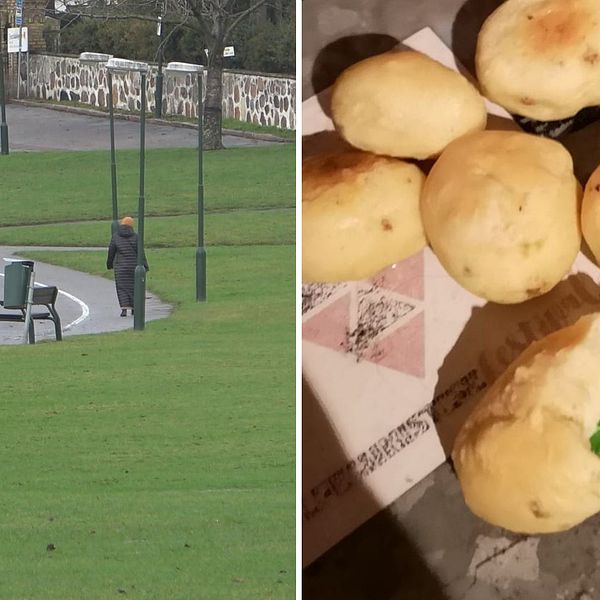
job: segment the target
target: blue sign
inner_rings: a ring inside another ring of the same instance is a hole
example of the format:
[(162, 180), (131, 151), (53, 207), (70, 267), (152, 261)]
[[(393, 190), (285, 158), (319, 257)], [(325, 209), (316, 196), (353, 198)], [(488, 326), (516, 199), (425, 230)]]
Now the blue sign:
[(19, 27), (23, 25), (23, 6), (24, 0), (16, 0), (15, 23), (15, 25)]

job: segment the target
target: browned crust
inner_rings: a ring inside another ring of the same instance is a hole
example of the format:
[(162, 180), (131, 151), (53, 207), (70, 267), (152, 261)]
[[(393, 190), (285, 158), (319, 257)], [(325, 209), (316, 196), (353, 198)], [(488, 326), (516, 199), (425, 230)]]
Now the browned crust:
[[(538, 54), (542, 54), (562, 52), (570, 47), (574, 47), (580, 44), (592, 27), (593, 17), (574, 0), (555, 0), (551, 2), (541, 3), (539, 10), (528, 10), (524, 24), (526, 31), (525, 39), (532, 49)], [(586, 52), (586, 62), (598, 59), (593, 57), (595, 50)]]
[(359, 151), (351, 151), (340, 153), (319, 155), (310, 157), (303, 160), (302, 165), (303, 201), (311, 201), (314, 197), (314, 192), (325, 187), (333, 187), (342, 183), (351, 183), (374, 168), (378, 164), (400, 163), (400, 160)]

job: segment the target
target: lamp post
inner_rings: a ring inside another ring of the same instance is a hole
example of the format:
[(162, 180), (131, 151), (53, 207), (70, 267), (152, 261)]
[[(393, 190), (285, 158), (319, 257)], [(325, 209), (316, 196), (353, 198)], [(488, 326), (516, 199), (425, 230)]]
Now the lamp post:
[(145, 300), (146, 272), (144, 264), (144, 231), (145, 209), (144, 183), (145, 171), (145, 124), (146, 102), (146, 80), (149, 69), (148, 64), (140, 62), (122, 59), (111, 58), (106, 65), (108, 72), (114, 74), (132, 72), (138, 72), (141, 78), (140, 87), (141, 96), (140, 119), (140, 169), (138, 215), (138, 230), (137, 263), (134, 278), (134, 330), (143, 330), (145, 326)]
[[(109, 70), (107, 73), (108, 87), (109, 120), (110, 126), (111, 173), (112, 207), (111, 235), (115, 234), (118, 228), (118, 210), (117, 187), (114, 127), (113, 96), (112, 87), (112, 74)], [(85, 52), (80, 54), (79, 59), (82, 64), (104, 66), (112, 57), (112, 55), (99, 53)]]
[(164, 4), (163, 7), (163, 13), (158, 17), (157, 30), (157, 34), (159, 37), (158, 60), (158, 64), (156, 80), (155, 95), (155, 118), (162, 118), (163, 85), (163, 60), (164, 50), (163, 46), (164, 38), (164, 22), (163, 24)]
[(4, 64), (1, 46), (0, 49), (0, 154), (4, 155), (8, 155), (9, 153), (8, 126), (6, 120), (6, 105), (4, 79)]
[(203, 171), (203, 71), (204, 69), (202, 65), (178, 62), (171, 62), (167, 65), (166, 72), (175, 76), (189, 74), (197, 74), (198, 94), (198, 102), (197, 106), (198, 120), (198, 173), (197, 196), (198, 234), (196, 253), (196, 301), (206, 301), (206, 252), (204, 242), (204, 194)]

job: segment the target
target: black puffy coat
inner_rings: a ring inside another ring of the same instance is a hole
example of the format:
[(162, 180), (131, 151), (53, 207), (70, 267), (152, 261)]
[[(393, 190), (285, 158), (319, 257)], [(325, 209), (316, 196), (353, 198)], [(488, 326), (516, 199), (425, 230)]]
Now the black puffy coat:
[[(122, 308), (129, 307), (133, 307), (134, 281), (135, 270), (137, 263), (137, 251), (138, 237), (131, 226), (125, 225), (119, 225), (118, 231), (113, 236), (109, 245), (107, 261), (107, 269), (114, 269), (115, 273), (115, 280), (116, 288), (119, 304)], [(148, 265), (145, 255), (143, 261), (144, 266), (148, 271)]]

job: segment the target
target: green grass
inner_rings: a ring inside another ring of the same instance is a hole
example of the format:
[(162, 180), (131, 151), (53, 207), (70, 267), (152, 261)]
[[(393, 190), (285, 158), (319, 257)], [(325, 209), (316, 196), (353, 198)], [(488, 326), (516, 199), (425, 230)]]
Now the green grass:
[(223, 127), (229, 129), (264, 134), (264, 133), (276, 136), (290, 141), (294, 141), (296, 137), (296, 132), (292, 130), (278, 128), (271, 126), (264, 126), (228, 118), (224, 118), (223, 121)]
[[(293, 410), (293, 247), (214, 248), (209, 260), (209, 302), (201, 306), (192, 301), (194, 281), (189, 268), (192, 250), (165, 250), (155, 253), (149, 286), (166, 299), (179, 304), (172, 318), (148, 324), (144, 334), (125, 333), (69, 338), (62, 344), (0, 348), (0, 359), (4, 364), (2, 416), (6, 459), (0, 467), (2, 507), (1, 597), (106, 598), (125, 588), (129, 596), (144, 598), (190, 598), (190, 584), (195, 582), (198, 598), (286, 598), (293, 588), (293, 436), (290, 418)], [(92, 272), (104, 261), (104, 253), (31, 253), (31, 257)], [(20, 365), (35, 359), (35, 377), (23, 378)], [(56, 546), (54, 553), (45, 550), (49, 542)]]
[[(0, 346), (3, 369), (0, 415), (3, 424), (0, 499), (0, 599), (100, 599), (120, 597), (142, 599), (285, 599), (293, 597), (295, 585), (294, 452), (294, 247), (290, 245), (212, 246), (208, 253), (208, 301), (199, 305), (194, 299), (193, 247), (152, 249), (148, 287), (176, 308), (170, 318), (148, 323), (145, 331), (68, 337), (61, 343), (50, 342), (27, 346)], [(105, 276), (105, 252), (57, 252), (26, 252), (31, 258)], [(52, 176), (53, 154), (28, 155), (36, 176)], [(66, 243), (78, 227), (107, 229), (107, 223), (64, 225), (56, 241)], [(215, 216), (245, 221), (254, 217), (247, 210)], [(283, 220), (269, 224), (283, 240), (289, 225)]]
[[(293, 209), (255, 210), (243, 209), (219, 213), (208, 213), (205, 219), (206, 241), (207, 246), (220, 245), (267, 245), (290, 244), (294, 242), (295, 228), (295, 213)], [(29, 245), (66, 246), (102, 246), (108, 244), (110, 229), (110, 221), (90, 221), (92, 222), (8, 227), (0, 228), (0, 244), (7, 245), (24, 244)], [(145, 242), (147, 247), (178, 247), (195, 245), (197, 237), (197, 215), (147, 218), (145, 228)]]
[[(60, 152), (44, 153), (44, 163), (40, 168), (40, 153), (14, 153), (2, 158), (2, 211), (0, 215), (0, 225), (60, 222), (111, 218), (110, 160), (107, 151), (91, 152)], [(295, 145), (280, 144), (254, 148), (238, 148), (205, 153), (205, 205), (207, 211), (237, 208), (275, 207), (293, 207), (295, 194)], [(197, 153), (192, 149), (147, 150), (146, 209), (148, 215), (195, 214), (197, 205)], [(137, 150), (124, 150), (117, 153), (118, 186), (120, 214), (137, 213), (139, 177), (139, 160)]]

